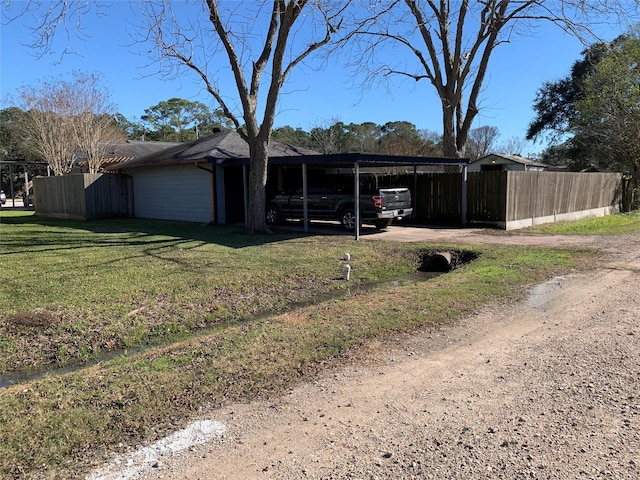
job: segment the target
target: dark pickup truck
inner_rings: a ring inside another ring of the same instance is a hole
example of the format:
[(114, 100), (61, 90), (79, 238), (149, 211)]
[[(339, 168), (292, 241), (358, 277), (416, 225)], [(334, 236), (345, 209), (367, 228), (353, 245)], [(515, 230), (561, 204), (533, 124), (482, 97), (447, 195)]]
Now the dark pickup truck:
[[(372, 224), (381, 229), (391, 224), (394, 219), (400, 219), (411, 215), (413, 210), (411, 204), (411, 194), (408, 188), (400, 187), (393, 188), (383, 188), (360, 194), (360, 217), (361, 223)], [(338, 186), (333, 187), (308, 187), (307, 192), (308, 197), (307, 202), (308, 216), (309, 220), (338, 220), (347, 231), (355, 230), (356, 224), (355, 206), (353, 193)], [(267, 204), (266, 217), (267, 223), (272, 224), (280, 223), (287, 219), (303, 219), (303, 203), (304, 197), (300, 188), (289, 194), (280, 194), (270, 199)]]

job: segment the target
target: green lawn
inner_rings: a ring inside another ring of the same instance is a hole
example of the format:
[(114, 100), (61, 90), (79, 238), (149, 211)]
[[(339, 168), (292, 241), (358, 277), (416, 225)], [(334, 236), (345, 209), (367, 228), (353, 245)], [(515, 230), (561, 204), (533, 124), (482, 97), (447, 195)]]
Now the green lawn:
[(635, 233), (640, 231), (640, 211), (632, 211), (634, 212), (598, 217), (593, 217), (580, 220), (545, 224), (530, 228), (529, 230), (536, 233), (557, 234), (592, 235), (612, 235), (630, 233)]
[[(88, 362), (86, 366), (64, 373), (56, 372), (0, 390), (0, 477), (49, 478), (80, 478), (108, 453), (157, 438), (193, 419), (201, 407), (280, 393), (292, 385), (358, 355), (369, 340), (433, 325), (446, 325), (490, 302), (514, 300), (523, 294), (527, 285), (588, 264), (586, 251), (485, 246), (415, 244), (369, 241), (355, 242), (351, 237), (290, 234), (251, 236), (236, 228), (141, 220), (112, 220), (81, 222), (38, 218), (29, 212), (1, 212), (0, 293), (0, 372), (34, 372), (44, 368)], [(414, 275), (424, 253), (437, 249), (475, 253), (477, 259), (433, 280), (395, 284), (386, 281)], [(341, 280), (344, 252), (351, 253), (351, 281)], [(112, 350), (120, 354), (110, 361), (104, 356)], [(359, 288), (378, 283), (375, 289)]]
[(303, 237), (289, 235), (249, 236), (238, 228), (210, 227), (184, 223), (124, 220), (91, 222), (75, 222), (36, 218), (30, 213), (3, 213), (1, 228), (3, 243), (0, 307), (8, 322), (0, 326), (0, 372), (36, 368), (45, 365), (64, 365), (90, 359), (111, 350), (161, 343), (230, 321), (248, 318), (260, 312), (280, 312), (295, 302), (328, 292), (345, 290), (349, 285), (336, 279), (342, 276), (342, 257), (347, 250), (351, 253), (353, 272), (351, 285), (399, 277), (413, 272), (419, 259), (414, 248), (386, 244), (356, 243), (349, 238), (338, 236), (329, 240), (311, 236)]

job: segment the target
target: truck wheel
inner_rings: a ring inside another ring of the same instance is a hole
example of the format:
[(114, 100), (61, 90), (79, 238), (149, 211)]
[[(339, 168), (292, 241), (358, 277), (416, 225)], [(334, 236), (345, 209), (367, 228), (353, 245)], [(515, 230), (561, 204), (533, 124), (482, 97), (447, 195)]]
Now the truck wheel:
[(279, 209), (276, 205), (271, 204), (267, 207), (266, 214), (266, 220), (267, 224), (273, 225), (282, 223), (282, 217), (281, 213)]
[(356, 227), (356, 215), (354, 210), (349, 208), (342, 211), (340, 218), (341, 223), (344, 229), (348, 231), (354, 231)]
[(382, 220), (375, 220), (374, 224), (376, 228), (381, 230), (386, 228), (391, 225), (393, 220), (391, 219), (384, 219)]

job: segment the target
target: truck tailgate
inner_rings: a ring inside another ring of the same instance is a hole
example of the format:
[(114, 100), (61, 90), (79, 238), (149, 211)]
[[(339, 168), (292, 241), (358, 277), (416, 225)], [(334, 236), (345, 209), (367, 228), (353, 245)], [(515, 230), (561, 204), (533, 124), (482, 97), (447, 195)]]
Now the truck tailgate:
[(385, 210), (391, 210), (406, 209), (411, 207), (411, 198), (409, 188), (388, 188), (386, 189), (381, 189), (380, 193), (382, 197), (382, 208)]

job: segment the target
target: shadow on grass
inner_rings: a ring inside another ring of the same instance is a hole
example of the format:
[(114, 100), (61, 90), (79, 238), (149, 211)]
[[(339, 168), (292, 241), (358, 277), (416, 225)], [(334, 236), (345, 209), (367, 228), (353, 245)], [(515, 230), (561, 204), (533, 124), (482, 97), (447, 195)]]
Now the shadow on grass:
[[(3, 243), (6, 248), (3, 253), (12, 253), (6, 249), (34, 248), (40, 251), (49, 247), (53, 250), (77, 248), (113, 246), (132, 246), (193, 248), (202, 244), (214, 244), (238, 249), (309, 236), (303, 232), (294, 230), (282, 231), (278, 228), (271, 234), (249, 234), (243, 226), (211, 225), (186, 222), (134, 219), (107, 219), (87, 221), (41, 217), (28, 213), (22, 212), (18, 215), (3, 215), (0, 221), (1, 225), (17, 227), (30, 227), (23, 232), (18, 229), (9, 235), (3, 235)], [(94, 237), (88, 237), (85, 232), (100, 234)]]

